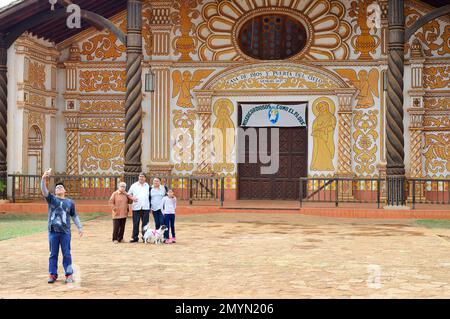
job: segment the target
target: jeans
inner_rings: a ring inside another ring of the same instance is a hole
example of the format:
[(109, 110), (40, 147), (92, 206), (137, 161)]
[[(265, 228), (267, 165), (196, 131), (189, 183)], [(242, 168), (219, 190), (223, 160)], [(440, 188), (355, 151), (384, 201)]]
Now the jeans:
[(169, 238), (169, 227), (170, 227), (172, 235), (172, 238), (175, 238), (175, 214), (166, 214), (165, 216), (164, 214), (165, 224), (167, 228), (167, 229), (164, 234), (164, 238), (167, 239)]
[(127, 218), (122, 218), (118, 219), (113, 219), (113, 231), (112, 240), (115, 241), (115, 240), (119, 241), (123, 240), (124, 233), (125, 229), (125, 226)]
[(163, 225), (165, 225), (164, 216), (161, 210), (155, 210), (157, 211), (153, 211), (153, 215), (155, 223), (155, 229), (157, 230)]
[(143, 229), (149, 222), (149, 210), (142, 210), (134, 211), (134, 209), (132, 213), (133, 221), (133, 230), (132, 239), (137, 241), (138, 240), (140, 219), (141, 220), (142, 218), (142, 225), (141, 229), (142, 237), (143, 239), (144, 233), (145, 233)]
[(62, 232), (54, 232), (52, 231), (48, 233), (50, 253), (49, 262), (49, 274), (57, 276), (58, 274), (58, 258), (60, 245), (62, 250), (63, 258), (63, 266), (65, 271), (65, 275), (68, 276), (73, 274), (72, 261), (70, 249), (71, 250), (70, 244), (71, 242), (71, 234), (67, 234)]

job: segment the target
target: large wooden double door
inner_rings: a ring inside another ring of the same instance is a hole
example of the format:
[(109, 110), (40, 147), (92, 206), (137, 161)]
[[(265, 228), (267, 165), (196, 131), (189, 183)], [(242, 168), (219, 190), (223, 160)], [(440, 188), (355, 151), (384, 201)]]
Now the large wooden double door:
[[(262, 163), (259, 157), (256, 163), (249, 163), (249, 157), (252, 152), (260, 152), (259, 145), (250, 145), (246, 142), (245, 151), (246, 162), (238, 164), (238, 185), (239, 199), (286, 199), (295, 200), (299, 199), (299, 178), (307, 176), (307, 127), (297, 127), (293, 128), (279, 128), (279, 168), (277, 172), (273, 174), (267, 175), (261, 173), (261, 167), (270, 165)], [(266, 128), (249, 128), (257, 131), (257, 137), (261, 136), (260, 130), (267, 130), (267, 150), (262, 150), (264, 154), (270, 154), (271, 146), (271, 130)]]

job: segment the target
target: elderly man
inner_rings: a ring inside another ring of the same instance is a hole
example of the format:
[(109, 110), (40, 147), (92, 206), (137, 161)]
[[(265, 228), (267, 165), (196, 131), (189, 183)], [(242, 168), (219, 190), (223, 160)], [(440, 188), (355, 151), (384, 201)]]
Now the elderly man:
[(63, 254), (63, 265), (66, 277), (65, 283), (73, 283), (73, 272), (71, 252), (71, 237), (70, 218), (71, 216), (78, 229), (80, 237), (83, 235), (82, 226), (75, 209), (75, 205), (73, 201), (65, 197), (66, 191), (62, 183), (57, 183), (55, 187), (55, 195), (50, 194), (46, 186), (46, 181), (51, 173), (51, 169), (49, 169), (42, 175), (41, 186), (42, 194), (45, 198), (48, 204), (48, 236), (50, 249), (49, 268), (49, 276), (48, 283), (51, 284), (57, 280), (58, 276), (57, 267), (58, 269), (58, 258), (60, 246)]
[(142, 220), (141, 235), (142, 233), (142, 240), (144, 243), (144, 226), (148, 225), (149, 219), (150, 206), (149, 197), (149, 191), (150, 187), (146, 181), (146, 177), (145, 173), (140, 173), (138, 182), (132, 184), (128, 192), (128, 193), (133, 201), (132, 207), (133, 227), (132, 239), (129, 241), (132, 243), (138, 242), (140, 220)]
[(126, 182), (120, 182), (118, 189), (111, 196), (109, 202), (112, 210), (113, 226), (113, 232), (112, 239), (115, 244), (123, 241), (123, 239), (128, 212), (128, 201), (130, 197), (126, 192)]

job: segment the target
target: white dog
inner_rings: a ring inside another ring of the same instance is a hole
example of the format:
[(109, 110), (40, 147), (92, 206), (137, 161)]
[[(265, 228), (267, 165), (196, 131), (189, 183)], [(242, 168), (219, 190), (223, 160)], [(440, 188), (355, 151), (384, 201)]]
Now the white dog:
[(143, 228), (145, 232), (144, 237), (145, 243), (160, 244), (164, 243), (164, 233), (167, 228), (164, 224), (158, 230), (154, 229), (150, 229), (150, 223)]

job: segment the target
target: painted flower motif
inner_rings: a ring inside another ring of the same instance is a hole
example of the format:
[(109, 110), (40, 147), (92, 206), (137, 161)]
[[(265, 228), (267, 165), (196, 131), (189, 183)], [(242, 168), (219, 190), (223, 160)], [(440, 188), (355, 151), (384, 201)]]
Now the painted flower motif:
[(253, 59), (241, 52), (237, 39), (239, 30), (242, 25), (253, 17), (268, 14), (286, 14), (296, 19), (304, 25), (308, 34), (307, 44), (301, 52), (289, 59), (304, 59), (315, 60), (324, 59), (328, 60), (337, 59), (346, 59), (349, 55), (349, 48), (346, 42), (351, 33), (351, 25), (344, 20), (346, 9), (340, 2), (324, 0), (308, 0), (302, 1), (280, 0), (247, 0), (241, 1), (211, 2), (203, 7), (202, 14), (203, 21), (198, 26), (196, 32), (201, 44), (199, 51), (200, 60), (224, 61), (228, 60), (235, 61)]

